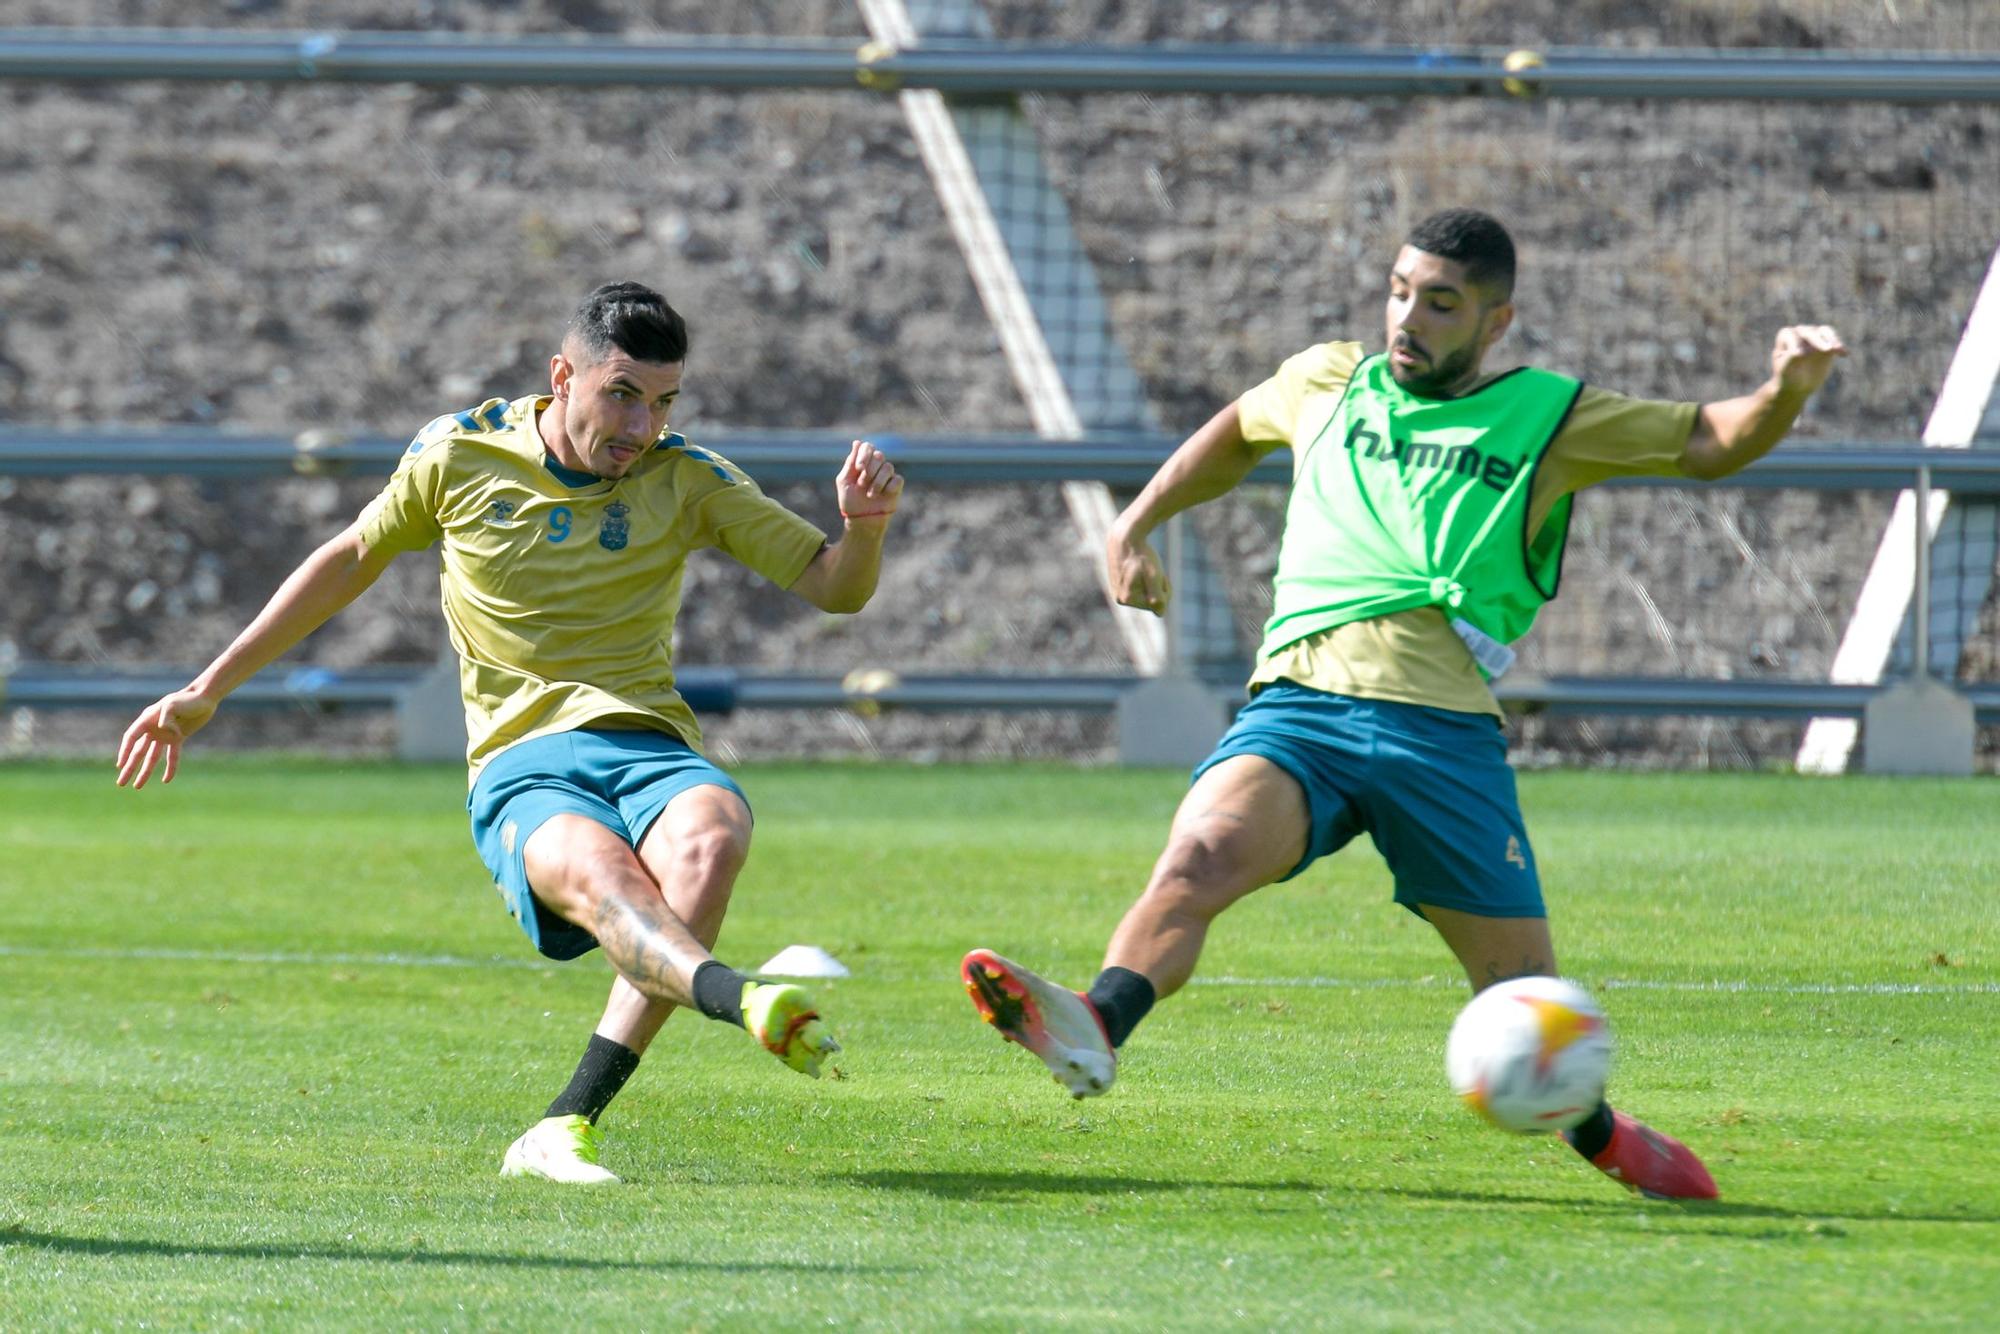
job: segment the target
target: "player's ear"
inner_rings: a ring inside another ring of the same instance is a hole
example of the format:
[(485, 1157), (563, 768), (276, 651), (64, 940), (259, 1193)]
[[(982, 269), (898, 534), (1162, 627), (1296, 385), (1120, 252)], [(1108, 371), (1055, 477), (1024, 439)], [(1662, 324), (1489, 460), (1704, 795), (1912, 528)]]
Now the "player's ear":
[(567, 386), (576, 371), (573, 364), (562, 352), (552, 355), (550, 361), (551, 385), (553, 396), (559, 400), (567, 400)]
[(1511, 326), (1516, 310), (1509, 299), (1489, 309), (1486, 313), (1487, 328), (1483, 343), (1483, 348), (1491, 348)]

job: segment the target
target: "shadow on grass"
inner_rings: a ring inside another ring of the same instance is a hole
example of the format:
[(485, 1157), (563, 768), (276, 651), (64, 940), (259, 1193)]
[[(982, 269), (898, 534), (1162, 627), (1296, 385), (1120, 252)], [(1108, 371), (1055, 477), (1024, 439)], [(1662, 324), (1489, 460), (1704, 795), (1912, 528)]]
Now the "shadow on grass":
[(440, 1250), (402, 1250), (287, 1243), (225, 1245), (99, 1237), (73, 1237), (12, 1227), (0, 1227), (0, 1253), (16, 1245), (85, 1256), (239, 1259), (254, 1260), (290, 1259), (443, 1266), (482, 1266), (503, 1269), (544, 1269), (562, 1271), (591, 1271), (759, 1273), (844, 1275), (916, 1273), (916, 1267), (813, 1262), (661, 1260), (642, 1260), (560, 1255), (532, 1255)]
[(1195, 1179), (1170, 1180), (1106, 1175), (1084, 1175), (1055, 1172), (953, 1172), (877, 1171), (846, 1174), (839, 1179), (874, 1188), (921, 1192), (948, 1199), (981, 1199), (994, 1196), (1032, 1194), (1114, 1194), (1229, 1190), (1249, 1192), (1283, 1191), (1320, 1192), (1328, 1187), (1311, 1181), (1222, 1181)]
[[(1288, 1192), (1508, 1208), (1532, 1208), (1617, 1217), (1634, 1217), (1648, 1209), (1654, 1224), (1666, 1219), (1696, 1222), (1739, 1223), (1763, 1220), (1797, 1224), (1801, 1230), (1831, 1223), (1914, 1223), (1991, 1224), (2000, 1222), (2000, 1211), (1970, 1208), (1953, 1213), (1854, 1206), (1808, 1209), (1745, 1201), (1645, 1201), (1618, 1191), (1593, 1199), (1506, 1192), (1379, 1186), (1308, 1181), (1173, 1179), (1029, 1171), (993, 1172), (872, 1171), (845, 1174), (836, 1179), (879, 1189), (920, 1192), (945, 1199), (974, 1200), (1031, 1195), (1114, 1195), (1229, 1191), (1250, 1194)], [(1721, 1235), (1756, 1236), (1732, 1228), (1719, 1230)], [(1792, 1228), (1771, 1235), (1793, 1235)]]
[(1670, 1215), (1689, 1219), (1794, 1221), (1804, 1224), (1829, 1221), (1850, 1222), (1988, 1224), (2000, 1222), (2000, 1212), (1968, 1208), (1961, 1212), (1913, 1212), (1884, 1206), (1872, 1210), (1856, 1208), (1800, 1209), (1729, 1199), (1710, 1201), (1640, 1199), (1622, 1192), (1601, 1199), (1579, 1200), (1572, 1197), (1536, 1196), (1515, 1193), (1339, 1185), (1320, 1188), (1332, 1193), (1408, 1198), (1490, 1206), (1528, 1206), (1626, 1215), (1640, 1208), (1659, 1208), (1671, 1211)]

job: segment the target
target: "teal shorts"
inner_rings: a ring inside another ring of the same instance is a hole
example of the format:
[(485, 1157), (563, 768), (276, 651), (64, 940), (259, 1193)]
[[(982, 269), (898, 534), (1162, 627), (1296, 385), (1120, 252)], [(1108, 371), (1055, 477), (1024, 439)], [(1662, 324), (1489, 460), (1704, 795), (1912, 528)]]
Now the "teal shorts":
[(1258, 755), (1296, 779), (1307, 799), (1310, 827), (1305, 855), (1284, 880), (1366, 831), (1393, 873), (1395, 901), (1421, 916), (1420, 903), (1491, 917), (1533, 918), (1547, 915), (1501, 728), (1492, 716), (1334, 694), (1283, 681), (1262, 689), (1245, 707), (1194, 776), (1235, 755)]
[(713, 784), (743, 797), (742, 789), (722, 771), (678, 738), (657, 731), (581, 729), (531, 739), (504, 749), (483, 767), (467, 799), (473, 838), (509, 912), (541, 954), (559, 960), (578, 957), (598, 945), (593, 935), (554, 913), (535, 897), (526, 876), (522, 853), (529, 838), (553, 815), (579, 814), (605, 825), (636, 850), (671, 799), (694, 787)]

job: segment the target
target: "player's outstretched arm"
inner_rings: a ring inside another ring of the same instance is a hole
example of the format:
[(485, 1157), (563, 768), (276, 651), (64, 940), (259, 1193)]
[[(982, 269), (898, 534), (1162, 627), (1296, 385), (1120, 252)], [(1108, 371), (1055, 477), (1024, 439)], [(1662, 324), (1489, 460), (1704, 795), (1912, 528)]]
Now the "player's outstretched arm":
[(1702, 405), (1681, 460), (1682, 473), (1690, 477), (1709, 481), (1729, 476), (1763, 456), (1787, 434), (1807, 400), (1828, 379), (1834, 360), (1848, 353), (1833, 327), (1800, 325), (1781, 329), (1774, 343), (1771, 378), (1749, 395)]
[(1225, 494), (1241, 483), (1268, 448), (1257, 448), (1243, 438), (1237, 404), (1232, 401), (1184, 441), (1119, 516), (1107, 535), (1106, 559), (1111, 591), (1119, 603), (1163, 615), (1172, 593), (1165, 572), (1148, 539), (1155, 528), (1182, 511)]
[(210, 719), (225, 696), (310, 633), (375, 581), (393, 558), (394, 552), (371, 553), (352, 527), (314, 551), (281, 586), (251, 624), (189, 685), (149, 705), (124, 732), (117, 755), (117, 785), (140, 788), (158, 767), (164, 782), (171, 782), (177, 772), (181, 745)]
[(840, 540), (824, 547), (790, 588), (822, 611), (853, 613), (865, 607), (877, 586), (884, 540), (889, 522), (900, 505), (904, 482), (886, 456), (871, 443), (856, 440), (836, 477), (835, 488), (845, 530)]

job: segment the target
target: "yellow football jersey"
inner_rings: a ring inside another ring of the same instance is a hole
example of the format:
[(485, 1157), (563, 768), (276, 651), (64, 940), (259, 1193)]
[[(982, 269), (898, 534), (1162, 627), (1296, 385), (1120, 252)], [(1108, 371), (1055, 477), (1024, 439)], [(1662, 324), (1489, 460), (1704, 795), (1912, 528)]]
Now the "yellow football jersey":
[(472, 774), (500, 750), (519, 741), (591, 725), (656, 729), (699, 746), (699, 725), (674, 686), (672, 639), (687, 554), (713, 546), (784, 588), (799, 577), (827, 541), (821, 530), (768, 497), (734, 464), (670, 431), (622, 478), (610, 481), (563, 468), (548, 458), (536, 424), (546, 396), (493, 401), (431, 422), (417, 435), (388, 484), (362, 513), (360, 533), (369, 550), (412, 551), (442, 543), (442, 607), (459, 660)]
[[(1471, 655), (1441, 611), (1425, 607), (1343, 625), (1289, 644), (1257, 664), (1249, 683), (1252, 690), (1284, 678), (1328, 692), (1499, 716), (1499, 707)], [(1635, 399), (1585, 385), (1570, 415), (1549, 445), (1535, 476), (1529, 511), (1530, 530), (1538, 529), (1560, 497), (1620, 475), (1675, 475), (1700, 405), (1693, 403)], [(1274, 376), (1243, 394), (1237, 401), (1242, 434), (1249, 443), (1292, 446), (1295, 462), (1334, 412), (1365, 349), (1357, 342), (1326, 342), (1287, 358)]]

